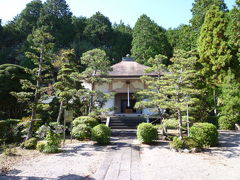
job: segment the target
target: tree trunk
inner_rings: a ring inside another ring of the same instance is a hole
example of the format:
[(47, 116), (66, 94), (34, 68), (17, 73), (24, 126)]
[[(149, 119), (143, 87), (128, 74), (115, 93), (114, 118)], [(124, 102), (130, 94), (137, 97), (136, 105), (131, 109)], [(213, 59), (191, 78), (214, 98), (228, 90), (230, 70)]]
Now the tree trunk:
[(63, 110), (63, 101), (61, 101), (60, 104), (59, 111), (57, 119), (57, 122), (60, 123), (61, 118)]
[(177, 110), (178, 114), (179, 128), (179, 136), (182, 140), (183, 135), (182, 130), (182, 119), (181, 110), (179, 109)]

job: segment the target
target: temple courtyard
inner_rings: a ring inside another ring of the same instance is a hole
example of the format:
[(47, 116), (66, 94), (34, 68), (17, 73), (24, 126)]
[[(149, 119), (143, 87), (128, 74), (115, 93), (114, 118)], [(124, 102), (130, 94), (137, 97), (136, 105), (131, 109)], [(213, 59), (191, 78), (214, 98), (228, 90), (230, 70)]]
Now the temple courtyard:
[(75, 142), (66, 144), (62, 153), (49, 155), (42, 154), (22, 161), (14, 165), (11, 171), (6, 174), (1, 174), (0, 179), (6, 180), (11, 179), (32, 179), (36, 180), (45, 179), (87, 179), (112, 180), (117, 179), (121, 180), (132, 179), (166, 179), (170, 180), (183, 179), (213, 179), (236, 180), (240, 179), (240, 132), (232, 131), (220, 131), (220, 136), (219, 147), (211, 148), (199, 153), (188, 153), (184, 152), (180, 153), (170, 150), (167, 142), (158, 142), (154, 145), (140, 145), (136, 139), (134, 130), (123, 130), (125, 131), (114, 130), (110, 145), (106, 146), (95, 145), (91, 141), (85, 142)]

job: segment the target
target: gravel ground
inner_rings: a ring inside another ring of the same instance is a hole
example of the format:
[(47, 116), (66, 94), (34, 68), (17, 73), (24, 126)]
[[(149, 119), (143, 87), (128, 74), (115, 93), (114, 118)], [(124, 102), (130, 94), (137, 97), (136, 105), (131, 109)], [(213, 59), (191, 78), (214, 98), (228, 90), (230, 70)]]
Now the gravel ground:
[(99, 146), (95, 145), (91, 142), (86, 142), (80, 143), (69, 144), (64, 147), (62, 153), (42, 156), (37, 157), (28, 161), (25, 161), (21, 163), (16, 165), (13, 170), (8, 173), (7, 176), (0, 177), (0, 179), (43, 179), (91, 179), (90, 176), (95, 173), (100, 164), (104, 158), (107, 152), (107, 148), (103, 146)]
[[(212, 148), (200, 153), (190, 154), (192, 153), (178, 153), (170, 150), (168, 144), (163, 142), (156, 146), (141, 145), (141, 162), (143, 173), (143, 179), (150, 180), (156, 180), (160, 179), (175, 180), (181, 179), (190, 180), (211, 180), (240, 180), (240, 132), (228, 131), (220, 131), (220, 147)], [(126, 137), (122, 136), (116, 139), (112, 145), (106, 146), (101, 146), (95, 145), (91, 142), (80, 142), (66, 145), (62, 153), (49, 155), (41, 155), (15, 165), (13, 170), (5, 176), (0, 176), (1, 180), (9, 180), (29, 179), (33, 180), (48, 179), (65, 179), (69, 180), (78, 179), (92, 179), (93, 175), (109, 154), (111, 152), (120, 152), (119, 149), (123, 148), (130, 139), (135, 144), (134, 136), (126, 136)]]
[(190, 153), (179, 153), (171, 151), (168, 146), (164, 143), (160, 144), (160, 146), (152, 146), (142, 145), (141, 152), (141, 157), (145, 179), (152, 179), (156, 180), (160, 179), (175, 180), (181, 179), (190, 180), (228, 180), (240, 180), (240, 132), (228, 131), (220, 131), (220, 147), (216, 148), (211, 148), (205, 151), (206, 152), (192, 154)]

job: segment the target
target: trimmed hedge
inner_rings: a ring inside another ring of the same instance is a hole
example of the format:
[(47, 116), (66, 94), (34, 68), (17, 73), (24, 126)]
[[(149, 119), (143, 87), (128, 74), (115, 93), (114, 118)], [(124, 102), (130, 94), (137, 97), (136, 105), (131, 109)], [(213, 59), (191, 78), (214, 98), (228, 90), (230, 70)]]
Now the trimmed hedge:
[(96, 141), (100, 144), (108, 144), (110, 141), (111, 133), (111, 129), (107, 126), (103, 124), (100, 124), (96, 126), (92, 129), (92, 140)]
[(137, 130), (137, 137), (140, 142), (148, 144), (153, 142), (154, 139), (155, 141), (158, 137), (158, 134), (157, 129), (155, 126), (150, 123), (142, 123), (138, 125)]
[(72, 131), (72, 135), (78, 139), (78, 140), (82, 140), (89, 139), (91, 138), (91, 134), (92, 128), (88, 126), (85, 124), (78, 124), (78, 126), (74, 127), (73, 127)]
[(190, 129), (190, 137), (194, 138), (199, 144), (202, 147), (215, 146), (218, 142), (218, 132), (216, 126), (210, 123), (195, 123)]
[(6, 120), (0, 120), (0, 142), (4, 142), (4, 141), (8, 143), (18, 142), (22, 139), (21, 136), (20, 130), (18, 128), (18, 123), (21, 121), (17, 119), (8, 119)]
[(85, 124), (90, 127), (92, 128), (99, 124), (99, 123), (94, 117), (86, 116), (81, 116), (79, 117), (75, 119), (74, 118), (73, 125), (74, 126), (76, 127), (80, 124)]

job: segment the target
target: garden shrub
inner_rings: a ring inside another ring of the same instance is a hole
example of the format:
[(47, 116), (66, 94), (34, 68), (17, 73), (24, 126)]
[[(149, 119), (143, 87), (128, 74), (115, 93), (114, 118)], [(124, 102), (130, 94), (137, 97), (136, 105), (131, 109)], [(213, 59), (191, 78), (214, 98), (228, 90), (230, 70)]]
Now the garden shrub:
[(90, 127), (92, 128), (99, 124), (99, 123), (94, 117), (86, 116), (81, 116), (79, 117), (75, 119), (74, 118), (73, 125), (74, 127), (78, 126), (80, 124), (85, 124)]
[(199, 144), (202, 147), (215, 146), (218, 142), (218, 132), (216, 126), (210, 123), (195, 123), (190, 129), (190, 137), (194, 138)]
[(37, 150), (41, 152), (43, 152), (44, 148), (45, 148), (46, 142), (44, 141), (39, 141), (36, 146), (36, 150)]
[(91, 134), (92, 128), (88, 126), (85, 124), (79, 124), (78, 126), (74, 127), (73, 127), (72, 131), (72, 135), (79, 140), (83, 140), (92, 138), (91, 137)]
[(171, 149), (172, 148), (173, 148), (177, 150), (182, 149), (190, 149), (188, 150), (195, 148), (200, 148), (200, 146), (198, 142), (194, 139), (190, 137), (184, 137), (181, 139), (178, 137), (174, 137), (172, 142), (170, 142)]
[(158, 138), (158, 133), (156, 128), (150, 123), (142, 123), (138, 125), (137, 130), (137, 137), (140, 142), (145, 143), (151, 143)]
[(111, 130), (109, 127), (103, 124), (100, 124), (96, 126), (92, 129), (92, 140), (96, 141), (100, 144), (108, 144), (110, 142)]
[[(218, 120), (219, 128), (223, 130), (234, 130), (235, 128), (235, 124), (237, 123), (236, 118), (235, 116), (235, 118), (233, 117), (231, 119), (231, 116), (227, 116), (223, 115), (224, 116), (220, 116)], [(231, 115), (233, 116), (235, 115)]]
[(59, 152), (59, 148), (61, 143), (61, 139), (60, 135), (55, 132), (51, 130), (50, 130), (47, 135), (45, 139), (46, 141), (46, 146), (45, 144), (43, 152), (48, 153), (55, 153)]
[(16, 149), (14, 148), (5, 148), (3, 152), (4, 155), (9, 156), (15, 156), (16, 154)]
[(37, 142), (37, 138), (33, 138), (35, 137), (31, 138), (23, 142), (21, 146), (26, 149), (36, 149)]

